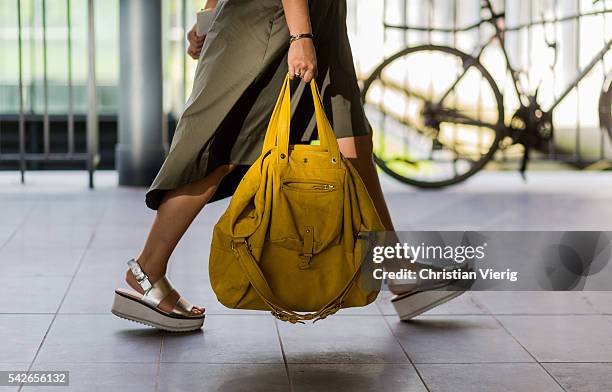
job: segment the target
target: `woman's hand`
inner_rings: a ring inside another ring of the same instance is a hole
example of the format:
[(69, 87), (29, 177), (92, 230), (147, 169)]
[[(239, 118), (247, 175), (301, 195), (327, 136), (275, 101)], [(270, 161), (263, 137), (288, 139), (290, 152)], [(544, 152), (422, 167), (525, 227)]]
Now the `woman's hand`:
[[(316, 53), (312, 39), (306, 37), (292, 41), (290, 44), (288, 55), (288, 71), (290, 79), (300, 77), (304, 82), (308, 83), (317, 77), (317, 64)], [(282, 0), (286, 20), (290, 36), (302, 35), (312, 33), (308, 0)]]
[(198, 59), (204, 43), (206, 36), (207, 35), (199, 36), (198, 37), (195, 24), (192, 29), (188, 32), (187, 37), (188, 43), (189, 41), (189, 46), (187, 50), (187, 54), (194, 59)]
[(288, 56), (288, 67), (290, 80), (300, 76), (304, 82), (308, 83), (317, 76), (317, 61), (315, 48), (312, 39), (308, 38), (305, 38), (294, 41), (290, 45)]

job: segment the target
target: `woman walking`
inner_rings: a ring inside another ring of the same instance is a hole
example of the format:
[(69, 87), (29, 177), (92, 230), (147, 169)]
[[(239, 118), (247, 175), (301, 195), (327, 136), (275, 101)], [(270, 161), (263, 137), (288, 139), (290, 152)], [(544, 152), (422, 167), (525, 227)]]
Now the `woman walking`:
[(326, 112), (332, 123), (342, 154), (350, 160), (359, 173), (387, 230), (394, 231), (372, 158), (372, 131), (363, 110), (346, 29), (346, 0), (207, 0), (205, 8), (216, 8), (212, 26), (205, 37), (198, 37), (194, 27), (188, 35), (190, 45), (187, 53), (198, 61), (193, 89), (177, 127), (168, 156), (146, 194), (146, 205), (157, 212), (144, 246), (139, 255), (129, 261), (125, 280), (134, 291), (118, 289), (116, 293), (121, 297), (157, 310), (156, 320), (139, 320), (137, 306), (119, 316), (165, 329), (188, 330), (202, 326), (205, 308), (192, 305), (180, 296), (165, 277), (168, 261), (178, 242), (196, 216), (207, 203), (233, 194), (241, 177), (261, 152), (266, 129), (277, 97), (287, 72), (294, 81), (292, 129), (300, 131), (292, 134), (292, 144), (310, 140), (314, 130), (312, 99), (304, 86), (314, 78), (320, 87)]

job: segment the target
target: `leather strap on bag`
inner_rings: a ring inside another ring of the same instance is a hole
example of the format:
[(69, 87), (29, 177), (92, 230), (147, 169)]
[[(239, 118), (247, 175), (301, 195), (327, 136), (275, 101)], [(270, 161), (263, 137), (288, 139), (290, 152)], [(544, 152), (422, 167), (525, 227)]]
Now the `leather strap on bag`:
[[(289, 160), (288, 157), (291, 116), (291, 99), (290, 80), (287, 74), (285, 79), (274, 109), (266, 134), (262, 151), (264, 153), (276, 146), (279, 159), (279, 164), (287, 164)], [(313, 79), (310, 83), (310, 88), (315, 110), (315, 117), (321, 145), (326, 147), (331, 157), (331, 161), (335, 164), (340, 162), (341, 155), (335, 134), (325, 114), (319, 91), (315, 81)]]
[(263, 301), (269, 306), (272, 311), (272, 315), (281, 320), (293, 323), (302, 323), (303, 320), (314, 320), (315, 322), (335, 313), (342, 308), (343, 302), (360, 272), (361, 262), (357, 267), (348, 282), (338, 294), (317, 312), (301, 314), (290, 310), (275, 296), (257, 262), (250, 251), (245, 238), (232, 240), (232, 247), (241, 266), (246, 276), (254, 289)]

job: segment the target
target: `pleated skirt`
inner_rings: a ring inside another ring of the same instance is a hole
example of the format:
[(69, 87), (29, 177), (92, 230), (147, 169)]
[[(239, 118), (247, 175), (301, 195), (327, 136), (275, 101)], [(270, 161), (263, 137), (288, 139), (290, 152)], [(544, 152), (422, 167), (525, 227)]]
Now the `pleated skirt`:
[[(285, 19), (281, 0), (220, 0), (213, 23), (203, 46), (195, 73), (193, 89), (177, 124), (168, 153), (162, 166), (146, 193), (145, 202), (150, 209), (158, 209), (165, 192), (202, 178), (221, 165), (232, 163), (238, 167), (225, 177), (213, 196), (212, 201), (231, 196), (247, 169), (260, 155), (268, 123), (287, 71), (287, 55), (289, 47), (289, 32)], [(322, 93), (325, 110), (338, 138), (371, 134), (371, 127), (364, 114), (346, 27), (346, 0), (309, 0), (318, 66), (317, 83)], [(292, 85), (291, 143), (307, 143), (316, 137), (316, 125), (310, 90), (297, 79)]]

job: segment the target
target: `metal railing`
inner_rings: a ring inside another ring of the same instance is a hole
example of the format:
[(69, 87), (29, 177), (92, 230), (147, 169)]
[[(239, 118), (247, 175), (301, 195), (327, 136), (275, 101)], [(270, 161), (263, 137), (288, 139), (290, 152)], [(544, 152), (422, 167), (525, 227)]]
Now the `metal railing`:
[[(24, 57), (24, 36), (23, 15), (24, 5), (22, 0), (14, 0), (16, 11), (17, 37), (17, 54), (16, 58), (18, 74), (17, 88), (18, 126), (18, 152), (3, 152), (0, 144), (0, 162), (13, 161), (18, 161), (22, 184), (25, 180), (25, 174), (28, 162), (53, 161), (76, 161), (85, 163), (89, 176), (89, 187), (94, 187), (94, 172), (100, 160), (98, 148), (98, 123), (96, 89), (96, 54), (94, 4), (94, 0), (87, 0), (87, 95), (86, 151), (78, 151), (75, 147), (75, 122), (73, 72), (72, 66), (73, 60), (73, 44), (71, 12), (72, 0), (65, 0), (67, 39), (67, 56), (66, 60), (67, 76), (68, 106), (65, 114), (67, 123), (67, 139), (64, 152), (52, 149), (51, 115), (49, 109), (49, 72), (47, 38), (48, 28), (47, 24), (48, 4), (47, 0), (41, 0), (41, 23), (40, 28), (42, 32), (42, 88), (43, 92), (42, 127), (42, 151), (28, 151), (26, 134), (27, 114), (25, 106)], [(30, 38), (34, 36), (33, 29), (31, 25), (28, 30)], [(2, 136), (2, 131), (0, 126), (0, 139)]]
[[(7, 43), (0, 50), (0, 55), (12, 60), (7, 78), (0, 62), (0, 168), (18, 168), (24, 183), (27, 169), (55, 167), (80, 168), (83, 162), (89, 174), (89, 185), (93, 186), (93, 175), (103, 157), (103, 167), (110, 168), (113, 164), (114, 148), (110, 145), (116, 138), (118, 83), (118, 30), (109, 27), (118, 24), (118, 0), (6, 0), (14, 3), (9, 7), (0, 6), (0, 39)], [(160, 0), (163, 7), (162, 33), (164, 37), (164, 104), (163, 141), (168, 148), (173, 126), (185, 103), (196, 62), (186, 56), (186, 32), (195, 18), (195, 12), (204, 2), (199, 0)], [(96, 17), (98, 24), (104, 27), (96, 33)], [(99, 119), (103, 122), (100, 130)]]

